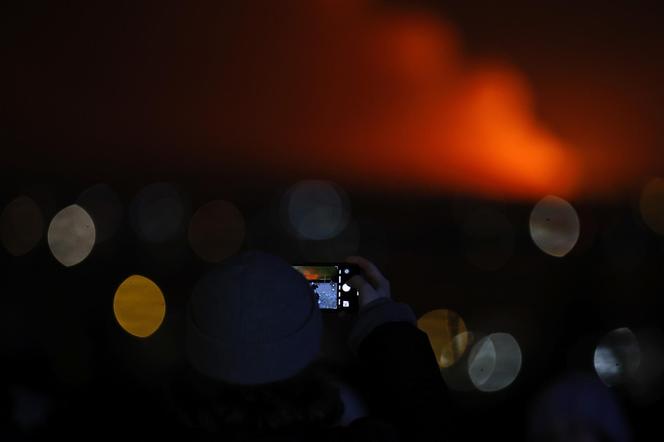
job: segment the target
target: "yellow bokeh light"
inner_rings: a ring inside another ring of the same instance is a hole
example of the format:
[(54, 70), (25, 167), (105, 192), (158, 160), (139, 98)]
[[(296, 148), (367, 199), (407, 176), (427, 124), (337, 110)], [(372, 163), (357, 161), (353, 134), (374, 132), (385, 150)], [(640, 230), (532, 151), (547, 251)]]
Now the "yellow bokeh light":
[(458, 314), (450, 310), (442, 309), (438, 309), (427, 313), (420, 318), (417, 324), (419, 329), (425, 332), (428, 336), (440, 368), (445, 368), (452, 366), (464, 353), (468, 345), (469, 337), (464, 321)]
[(162, 324), (166, 310), (165, 299), (161, 290), (154, 282), (147, 278), (139, 275), (132, 275), (119, 286), (115, 293), (113, 305), (115, 317), (122, 328), (131, 335), (144, 338), (152, 335)]

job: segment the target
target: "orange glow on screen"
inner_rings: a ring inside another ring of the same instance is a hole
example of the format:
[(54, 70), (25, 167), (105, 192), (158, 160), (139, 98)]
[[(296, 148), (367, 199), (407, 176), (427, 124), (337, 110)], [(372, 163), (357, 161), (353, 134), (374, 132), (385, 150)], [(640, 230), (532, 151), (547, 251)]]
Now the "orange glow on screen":
[(303, 273), (305, 279), (310, 280), (318, 280), (320, 276), (318, 273), (308, 270), (304, 270)]
[(304, 276), (306, 280), (313, 281), (321, 281), (325, 280), (329, 281), (334, 279), (337, 275), (337, 268), (333, 266), (294, 266), (294, 268)]

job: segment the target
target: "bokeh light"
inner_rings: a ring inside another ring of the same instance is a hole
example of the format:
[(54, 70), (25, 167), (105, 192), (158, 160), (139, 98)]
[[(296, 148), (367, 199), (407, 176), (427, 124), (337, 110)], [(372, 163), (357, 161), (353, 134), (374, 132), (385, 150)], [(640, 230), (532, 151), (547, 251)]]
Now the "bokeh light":
[(234, 204), (226, 201), (217, 200), (208, 203), (198, 209), (194, 214), (190, 222), (188, 234), (189, 242), (195, 253), (203, 260), (209, 262), (218, 262), (230, 256), (239, 250), (245, 238), (245, 221), (243, 215)]
[(44, 227), (44, 221), (42, 213), (38, 205), (30, 198), (26, 196), (19, 196), (7, 205), (0, 216), (0, 233), (3, 245), (10, 254), (16, 256), (21, 256), (26, 254), (32, 250), (39, 242), (42, 236)]
[(418, 328), (426, 333), (428, 337), (440, 368), (446, 368), (451, 366), (458, 361), (465, 351), (468, 345), (469, 338), (464, 321), (456, 312), (445, 309), (439, 309), (428, 312), (417, 321)]
[(639, 367), (641, 358), (641, 353), (638, 341), (634, 333), (629, 328), (623, 327), (614, 330), (610, 332), (602, 338), (595, 350), (594, 355), (594, 368), (600, 379), (608, 386), (613, 386), (625, 383), (633, 378)]
[(572, 372), (565, 375), (539, 393), (530, 405), (529, 432), (528, 441), (535, 441), (596, 442), (601, 441), (628, 442), (632, 441), (630, 421), (624, 412), (623, 405), (617, 396), (596, 378), (584, 372)]
[(164, 242), (172, 239), (183, 231), (186, 219), (189, 214), (189, 207), (182, 193), (173, 185), (166, 183), (154, 183), (142, 189), (133, 200), (130, 209), (130, 215), (133, 229), (141, 240), (152, 243)]
[(81, 262), (90, 255), (95, 243), (95, 226), (93, 221), (89, 214), (81, 207), (75, 204), (67, 207), (58, 212), (52, 220), (48, 229), (47, 238), (49, 247), (54, 257), (62, 264), (67, 267), (73, 266)]
[(513, 255), (514, 247), (514, 229), (507, 217), (497, 210), (486, 207), (480, 207), (469, 212), (463, 221), (462, 229), (464, 234), (464, 250), (465, 256), (468, 261), (481, 269), (493, 271), (497, 270), (504, 266)]
[(469, 375), (474, 385), (481, 385), (485, 383), (491, 375), (495, 369), (496, 361), (496, 350), (491, 339), (487, 336), (479, 341), (473, 347), (469, 355), (468, 368)]
[(640, 200), (640, 209), (641, 215), (645, 223), (655, 232), (664, 236), (664, 179), (660, 178), (654, 178), (642, 189)]
[(94, 222), (96, 231), (96, 243), (99, 244), (111, 238), (118, 230), (121, 224), (123, 216), (123, 206), (119, 196), (115, 193), (111, 187), (106, 184), (98, 184), (87, 189), (80, 194), (77, 200), (77, 204), (83, 208), (90, 215)]
[(286, 221), (290, 230), (301, 239), (324, 240), (332, 238), (339, 234), (348, 224), (350, 217), (349, 203), (345, 194), (340, 188), (331, 182), (318, 180), (305, 180), (297, 183), (285, 194), (282, 209), (286, 216)]
[(465, 346), (466, 350), (453, 365), (446, 367), (440, 369), (441, 374), (447, 386), (452, 390), (462, 392), (469, 392), (477, 390), (470, 378), (468, 369), (470, 349), (472, 348), (473, 344), (486, 335), (480, 333), (467, 331), (458, 334), (452, 339), (451, 343), (453, 347), (460, 347)]
[(493, 392), (501, 390), (511, 385), (518, 375), (521, 369), (522, 357), (520, 346), (511, 334), (504, 333), (494, 333), (479, 340), (471, 349), (468, 360), (468, 373), (472, 382), (478, 390), (485, 392)]
[(164, 296), (160, 288), (152, 280), (140, 275), (132, 275), (122, 282), (114, 294), (113, 308), (115, 317), (120, 326), (128, 333), (134, 336), (144, 338), (149, 336), (159, 329), (165, 317), (166, 305)]
[(11, 417), (14, 424), (23, 431), (29, 434), (48, 428), (49, 419), (51, 419), (55, 409), (55, 405), (53, 397), (36, 389), (28, 388), (21, 385), (13, 385), (8, 388), (8, 392), (10, 397), (9, 402), (13, 405), (11, 408)]
[(327, 262), (342, 261), (348, 256), (355, 255), (358, 253), (360, 240), (360, 231), (357, 221), (351, 220), (344, 230), (334, 237), (326, 240), (320, 240), (298, 239), (299, 252), (306, 261), (313, 262)]
[(580, 224), (578, 214), (572, 205), (565, 200), (556, 196), (549, 195), (538, 202), (533, 209), (530, 216), (530, 231), (531, 237), (536, 245), (544, 252), (555, 257), (562, 257), (566, 255), (573, 249), (580, 235)]

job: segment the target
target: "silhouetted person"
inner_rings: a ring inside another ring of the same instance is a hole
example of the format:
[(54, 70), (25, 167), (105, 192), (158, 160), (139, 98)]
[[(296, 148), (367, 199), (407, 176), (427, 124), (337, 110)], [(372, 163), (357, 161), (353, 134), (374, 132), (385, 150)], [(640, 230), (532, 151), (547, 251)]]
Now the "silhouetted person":
[(201, 280), (190, 299), (187, 315), (187, 356), (191, 369), (175, 389), (175, 396), (180, 406), (180, 419), (187, 424), (191, 437), (214, 440), (308, 440), (379, 441), (431, 439), (440, 440), (446, 417), (446, 390), (426, 334), (416, 328), (414, 312), (406, 305), (391, 300), (389, 282), (371, 262), (357, 256), (347, 259), (363, 270), (349, 282), (360, 292), (360, 309), (348, 340), (364, 380), (362, 398), (323, 368), (320, 358), (322, 328), (321, 315), (314, 292), (305, 278), (280, 258), (261, 252), (247, 252), (212, 271)]

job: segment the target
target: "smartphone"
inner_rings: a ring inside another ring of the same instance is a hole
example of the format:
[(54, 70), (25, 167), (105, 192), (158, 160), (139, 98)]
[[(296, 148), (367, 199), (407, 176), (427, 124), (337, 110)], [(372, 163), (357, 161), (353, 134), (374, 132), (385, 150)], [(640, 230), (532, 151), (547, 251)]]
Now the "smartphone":
[(319, 307), (324, 310), (357, 311), (359, 307), (359, 292), (351, 287), (347, 282), (350, 278), (361, 273), (360, 268), (354, 264), (346, 263), (326, 263), (324, 264), (312, 264), (294, 265), (293, 267), (303, 275), (308, 280), (317, 296)]

